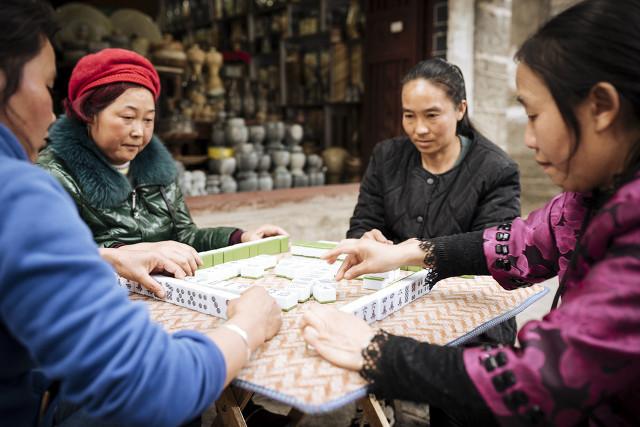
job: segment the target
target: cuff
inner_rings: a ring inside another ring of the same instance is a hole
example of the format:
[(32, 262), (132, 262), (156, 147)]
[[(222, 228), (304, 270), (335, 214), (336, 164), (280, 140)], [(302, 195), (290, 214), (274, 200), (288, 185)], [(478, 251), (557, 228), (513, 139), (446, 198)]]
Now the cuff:
[(236, 230), (232, 232), (229, 238), (229, 246), (241, 243), (241, 239), (242, 235), (245, 231), (241, 229), (236, 229)]

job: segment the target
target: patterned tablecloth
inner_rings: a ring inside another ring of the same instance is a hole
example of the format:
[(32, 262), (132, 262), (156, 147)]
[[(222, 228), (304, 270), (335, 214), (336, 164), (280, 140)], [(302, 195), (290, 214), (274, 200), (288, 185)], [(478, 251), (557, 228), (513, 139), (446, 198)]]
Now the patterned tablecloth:
[[(255, 352), (250, 363), (244, 368), (234, 382), (238, 386), (264, 395), (295, 407), (306, 413), (319, 413), (333, 410), (366, 395), (365, 383), (357, 373), (338, 368), (323, 360), (314, 352), (306, 348), (300, 333), (300, 321), (307, 302), (283, 314), (283, 324), (280, 333)], [(430, 293), (409, 304), (399, 311), (371, 326), (382, 328), (391, 333), (408, 336), (421, 340), (441, 344), (455, 344), (463, 342), (501, 321), (514, 316), (549, 291), (542, 286), (536, 285), (512, 291), (503, 290), (491, 277), (477, 276), (473, 278), (451, 278), (439, 282)], [(206, 332), (214, 329), (224, 321), (218, 318), (136, 294), (131, 294), (131, 299), (144, 301), (148, 306), (152, 318), (170, 332), (185, 329), (189, 329)], [(341, 281), (337, 294), (338, 300), (334, 305), (338, 307), (372, 291), (362, 289), (362, 281)], [(237, 279), (271, 287), (286, 287), (290, 280), (269, 275), (257, 280)]]

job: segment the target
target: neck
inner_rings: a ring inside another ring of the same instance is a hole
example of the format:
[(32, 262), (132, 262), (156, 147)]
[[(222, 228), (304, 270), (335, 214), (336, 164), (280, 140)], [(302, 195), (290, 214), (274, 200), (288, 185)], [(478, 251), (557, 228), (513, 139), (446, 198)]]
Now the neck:
[(452, 168), (461, 152), (461, 143), (456, 135), (455, 139), (440, 150), (434, 153), (421, 153), (422, 165), (424, 169), (433, 174), (441, 174), (447, 172)]

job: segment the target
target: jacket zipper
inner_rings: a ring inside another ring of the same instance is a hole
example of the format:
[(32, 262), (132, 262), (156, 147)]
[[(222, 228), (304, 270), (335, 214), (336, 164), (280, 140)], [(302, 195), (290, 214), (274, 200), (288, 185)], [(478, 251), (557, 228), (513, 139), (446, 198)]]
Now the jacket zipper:
[(133, 189), (132, 194), (132, 214), (134, 218), (137, 218), (138, 216), (138, 211), (136, 210), (137, 200), (137, 189)]

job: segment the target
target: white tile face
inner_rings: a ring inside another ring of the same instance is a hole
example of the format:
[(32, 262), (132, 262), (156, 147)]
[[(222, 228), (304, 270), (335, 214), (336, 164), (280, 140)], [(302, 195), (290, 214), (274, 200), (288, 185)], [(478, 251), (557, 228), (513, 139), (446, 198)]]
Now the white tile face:
[(317, 283), (313, 287), (313, 295), (316, 300), (321, 303), (325, 303), (332, 302), (336, 301), (336, 288), (328, 284)]
[(288, 311), (296, 306), (298, 302), (298, 297), (297, 293), (288, 290), (276, 289), (270, 289), (269, 293), (276, 301), (282, 310)]

